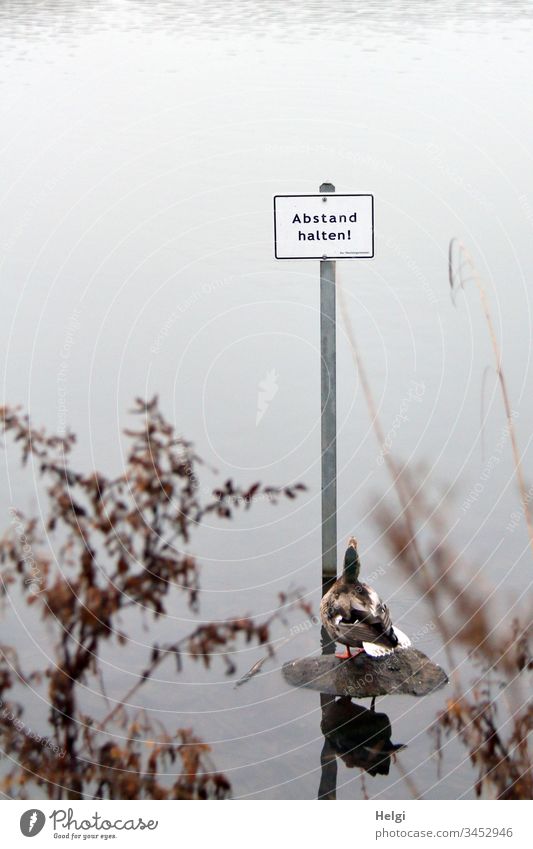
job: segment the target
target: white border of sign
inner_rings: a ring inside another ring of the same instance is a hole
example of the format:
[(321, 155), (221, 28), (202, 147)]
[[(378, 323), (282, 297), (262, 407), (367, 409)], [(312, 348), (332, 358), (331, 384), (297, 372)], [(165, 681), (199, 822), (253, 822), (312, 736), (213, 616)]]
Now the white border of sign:
[[(330, 193), (326, 194), (279, 195), (273, 197), (274, 219), (274, 236), (275, 258), (279, 260), (302, 260), (306, 259), (319, 260), (330, 259), (334, 260), (355, 259), (370, 259), (374, 258), (374, 196), (368, 193), (346, 194)], [(278, 256), (278, 238), (276, 220), (277, 211), (276, 206), (276, 201), (281, 198), (285, 199), (314, 198), (327, 198), (328, 201), (334, 201), (340, 198), (370, 198), (371, 202), (371, 235), (372, 253), (365, 252), (358, 254), (343, 254), (322, 252), (311, 255), (301, 256)]]

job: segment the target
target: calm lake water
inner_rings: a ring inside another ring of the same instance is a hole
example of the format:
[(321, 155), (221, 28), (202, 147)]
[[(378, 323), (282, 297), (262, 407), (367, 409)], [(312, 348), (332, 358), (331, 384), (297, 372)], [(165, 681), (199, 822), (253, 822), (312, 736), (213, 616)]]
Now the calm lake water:
[[(456, 235), (468, 246), (487, 285), (527, 476), (531, 469), (531, 291), (533, 218), (531, 55), (533, 12), (531, 3), (356, 3), (181, 2), (17, 2), (0, 5), (0, 114), (1, 120), (0, 233), (2, 397), (30, 409), (34, 421), (57, 431), (67, 424), (80, 436), (75, 458), (81, 467), (120, 471), (125, 443), (121, 435), (133, 397), (159, 394), (163, 409), (225, 478), (272, 483), (306, 482), (308, 490), (296, 503), (258, 505), (229, 525), (200, 528), (191, 546), (202, 563), (201, 619), (248, 613), (265, 617), (276, 605), (279, 591), (299, 586), (317, 610), (320, 593), (320, 466), (318, 262), (277, 262), (273, 257), (272, 196), (314, 192), (328, 179), (342, 192), (372, 192), (375, 197), (375, 260), (338, 263), (338, 278), (394, 455), (429, 469), (434, 486), (454, 492), (446, 504), (454, 543), (480, 586), (499, 587), (511, 612), (523, 604), (531, 569), (523, 520), (512, 533), (505, 529), (519, 505), (490, 343), (474, 286), (451, 303), (447, 279), (447, 242)], [(291, 627), (299, 633), (252, 681), (237, 689), (218, 666), (206, 673), (190, 662), (178, 678), (170, 667), (142, 692), (141, 703), (169, 727), (190, 726), (213, 746), (214, 761), (231, 779), (235, 798), (316, 798), (320, 779), (321, 717), (319, 694), (288, 689), (278, 669), (282, 661), (319, 650), (319, 628), (298, 616), (275, 632), (280, 641)], [(372, 506), (380, 497), (393, 498), (342, 323), (338, 318), (339, 539), (357, 533), (367, 574), (383, 567), (375, 583), (404, 631), (421, 634), (416, 646), (444, 664), (439, 634), (425, 605), (389, 558), (372, 517)], [(446, 696), (443, 691), (421, 701), (395, 696), (377, 702), (392, 722), (392, 741), (407, 744), (399, 762), (427, 798), (470, 797), (473, 779), (464, 750), (451, 741), (439, 776), (427, 729)], [(115, 698), (127, 690), (157, 632), (148, 617), (128, 648), (105, 657), (109, 690)], [(27, 661), (52, 652), (51, 638), (16, 597), (3, 620)], [(3, 458), (2, 515), (7, 526), (9, 506), (38, 510), (40, 493), (11, 452)], [(393, 764), (388, 775), (365, 776), (370, 798), (406, 798), (402, 772)], [(337, 797), (358, 799), (364, 794), (360, 771), (338, 761)], [(176, 601), (176, 608), (156, 630), (161, 639), (173, 639), (191, 629), (193, 616)], [(257, 649), (242, 648), (236, 659), (240, 675), (262, 656)], [(38, 726), (43, 710), (28, 697), (28, 717)], [(273, 388), (266, 410), (259, 416), (263, 381)], [(407, 403), (407, 421), (394, 423)], [(424, 389), (412, 399), (413, 381)]]

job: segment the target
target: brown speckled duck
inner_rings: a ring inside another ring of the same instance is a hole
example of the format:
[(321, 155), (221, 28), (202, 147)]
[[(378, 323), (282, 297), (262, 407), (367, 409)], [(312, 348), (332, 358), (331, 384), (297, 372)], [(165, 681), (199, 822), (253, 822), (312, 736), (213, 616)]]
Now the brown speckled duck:
[(381, 600), (374, 589), (359, 581), (360, 563), (357, 547), (357, 541), (351, 537), (345, 554), (343, 572), (322, 599), (320, 607), (321, 620), (331, 639), (347, 647), (342, 659), (351, 658), (350, 647), (375, 657), (381, 656), (411, 645), (409, 638), (397, 628), (393, 626), (388, 608)]

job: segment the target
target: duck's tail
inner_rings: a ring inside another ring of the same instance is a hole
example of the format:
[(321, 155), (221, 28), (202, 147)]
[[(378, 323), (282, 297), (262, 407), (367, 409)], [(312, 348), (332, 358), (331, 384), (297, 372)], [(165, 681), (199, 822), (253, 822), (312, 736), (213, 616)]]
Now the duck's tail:
[(390, 648), (371, 642), (363, 642), (362, 645), (365, 653), (372, 657), (381, 657), (392, 654), (396, 651), (410, 647), (411, 643), (410, 639), (397, 627), (393, 626), (393, 631), (399, 643), (394, 647)]

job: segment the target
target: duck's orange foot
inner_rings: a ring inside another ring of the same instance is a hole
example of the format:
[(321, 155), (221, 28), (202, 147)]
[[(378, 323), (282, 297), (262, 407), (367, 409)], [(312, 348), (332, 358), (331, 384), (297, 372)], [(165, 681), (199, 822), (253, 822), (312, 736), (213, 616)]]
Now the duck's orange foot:
[(354, 656), (355, 656), (365, 650), (361, 648), (357, 648), (353, 649), (353, 653), (350, 652), (350, 649), (347, 645), (344, 652), (345, 653), (341, 654), (336, 653), (335, 655), (338, 659), (345, 660), (349, 659)]

